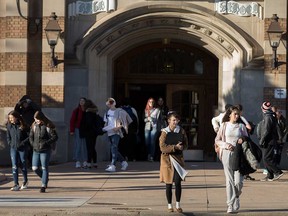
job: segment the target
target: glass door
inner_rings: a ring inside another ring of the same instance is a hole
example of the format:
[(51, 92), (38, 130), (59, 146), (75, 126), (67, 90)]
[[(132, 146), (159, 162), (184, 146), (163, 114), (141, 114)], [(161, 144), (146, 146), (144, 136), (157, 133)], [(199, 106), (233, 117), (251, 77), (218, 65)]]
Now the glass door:
[(200, 104), (200, 88), (194, 88), (190, 86), (176, 85), (167, 85), (167, 102), (170, 108), (178, 113), (181, 117), (180, 125), (185, 129), (188, 139), (189, 143), (188, 145), (188, 149), (202, 149), (199, 141), (199, 132), (200, 128), (199, 126), (200, 112), (199, 108)]

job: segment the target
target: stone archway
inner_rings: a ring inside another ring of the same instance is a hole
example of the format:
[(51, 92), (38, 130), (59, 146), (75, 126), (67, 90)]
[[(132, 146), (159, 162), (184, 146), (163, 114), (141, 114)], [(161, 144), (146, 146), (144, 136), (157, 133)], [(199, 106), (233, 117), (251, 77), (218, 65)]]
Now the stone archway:
[[(89, 83), (95, 87), (95, 82), (100, 84), (89, 93), (98, 100), (102, 100), (111, 94), (113, 70), (112, 65), (114, 59), (126, 50), (150, 41), (161, 40), (163, 37), (196, 45), (208, 50), (209, 52), (214, 53), (219, 60), (219, 104), (223, 105), (223, 97), (230, 89), (235, 88), (238, 71), (252, 59), (252, 50), (259, 50), (253, 40), (248, 41), (245, 34), (241, 35), (241, 31), (235, 26), (227, 20), (202, 7), (188, 3), (182, 3), (181, 8), (176, 3), (162, 4), (155, 2), (148, 5), (144, 3), (137, 3), (125, 11), (120, 10), (115, 12), (96, 23), (91, 28), (84, 37), (82, 42), (77, 48), (77, 57), (88, 66), (89, 74)], [(98, 92), (106, 88), (107, 95), (97, 95), (92, 92)], [(232, 97), (237, 98), (238, 94)], [(221, 79), (225, 76), (225, 80)]]
[[(214, 54), (219, 59), (218, 78), (218, 104), (222, 107), (224, 103), (224, 96), (233, 89), (239, 88), (238, 78), (240, 70), (258, 53), (253, 53), (252, 50), (256, 51), (261, 50), (256, 43), (245, 34), (232, 23), (220, 16), (215, 15), (214, 12), (203, 7), (188, 3), (182, 3), (181, 7), (173, 2), (164, 5), (156, 2), (148, 4), (144, 3), (135, 3), (133, 6), (126, 9), (117, 11), (104, 18), (91, 27), (77, 48), (77, 58), (88, 67), (88, 91), (89, 97), (94, 98), (98, 101), (104, 101), (112, 95), (114, 86), (113, 79), (113, 61), (128, 50), (140, 45), (150, 42), (161, 41), (164, 37), (180, 43), (191, 44), (200, 48), (205, 49)], [(239, 98), (239, 91), (233, 91), (232, 97), (236, 99)], [(99, 110), (102, 114), (105, 109), (104, 103), (99, 105)]]

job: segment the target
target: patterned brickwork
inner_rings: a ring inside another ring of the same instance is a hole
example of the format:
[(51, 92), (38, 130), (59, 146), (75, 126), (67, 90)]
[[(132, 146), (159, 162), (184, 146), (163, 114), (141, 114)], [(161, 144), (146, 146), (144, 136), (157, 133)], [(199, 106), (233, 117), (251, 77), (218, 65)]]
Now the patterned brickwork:
[(27, 67), (26, 69), (27, 54), (25, 53), (20, 53), (16, 52), (18, 53), (6, 53), (5, 60), (5, 70), (8, 71), (26, 71)]
[(6, 38), (27, 38), (27, 20), (24, 19), (18, 16), (16, 17), (6, 17)]
[(0, 72), (1, 72), (5, 71), (5, 53), (0, 53)]
[(58, 57), (58, 64), (56, 68), (51, 68), (51, 54), (49, 53), (43, 53), (42, 58), (42, 71), (44, 71), (51, 72), (49, 71), (58, 72), (63, 72), (64, 70), (64, 55), (65, 54), (61, 53), (56, 52), (55, 55), (56, 56)]
[(0, 30), (1, 28), (0, 35), (0, 39), (4, 39), (5, 38), (6, 28), (6, 18), (4, 17), (0, 17)]
[(64, 106), (64, 86), (42, 86), (42, 107), (44, 107), (51, 108), (49, 107), (58, 108), (63, 108)]
[(11, 86), (0, 86), (0, 96), (1, 94), (0, 101), (0, 106), (3, 107), (14, 107), (15, 105), (22, 96), (26, 94), (26, 87), (24, 86), (18, 86), (15, 85)]
[(265, 54), (267, 55), (264, 55), (264, 69), (265, 73), (270, 73), (285, 74), (286, 72), (286, 55), (282, 54), (277, 54), (278, 62), (278, 68), (276, 69), (272, 69), (272, 65), (273, 57), (272, 55)]

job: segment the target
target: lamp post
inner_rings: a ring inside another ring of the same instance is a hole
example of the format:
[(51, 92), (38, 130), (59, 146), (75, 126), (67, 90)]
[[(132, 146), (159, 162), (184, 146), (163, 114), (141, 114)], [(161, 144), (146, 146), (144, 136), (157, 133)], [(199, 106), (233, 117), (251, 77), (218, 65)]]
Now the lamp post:
[(282, 30), (280, 25), (278, 21), (279, 17), (278, 18), (277, 14), (273, 14), (272, 19), (272, 21), (267, 31), (270, 45), (272, 47), (273, 53), (273, 57), (272, 68), (275, 69), (275, 68), (278, 69), (278, 62), (277, 53), (277, 49), (280, 43), (281, 38), (283, 33), (283, 30)]
[(57, 21), (57, 16), (55, 12), (52, 12), (49, 18), (47, 25), (44, 30), (45, 30), (47, 40), (49, 45), (50, 45), (51, 51), (51, 67), (53, 68), (57, 67), (58, 63), (58, 60), (56, 56), (55, 55), (55, 46), (57, 45), (60, 34), (61, 30), (62, 31)]

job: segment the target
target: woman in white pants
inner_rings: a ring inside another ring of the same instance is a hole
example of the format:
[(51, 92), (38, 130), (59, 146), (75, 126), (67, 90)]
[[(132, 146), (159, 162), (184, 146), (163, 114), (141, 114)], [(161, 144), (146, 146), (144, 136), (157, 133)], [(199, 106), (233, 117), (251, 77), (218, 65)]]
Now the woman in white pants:
[(222, 162), (224, 170), (226, 181), (227, 204), (228, 206), (227, 213), (232, 213), (237, 212), (240, 207), (240, 201), (239, 197), (242, 192), (243, 182), (243, 177), (239, 171), (232, 171), (232, 164), (235, 157), (234, 150), (237, 144), (242, 144), (243, 140), (240, 138), (248, 135), (244, 124), (237, 122), (240, 116), (240, 112), (238, 108), (232, 105), (226, 112), (223, 118), (222, 123), (215, 139), (215, 143), (220, 147), (220, 152), (219, 157)]

